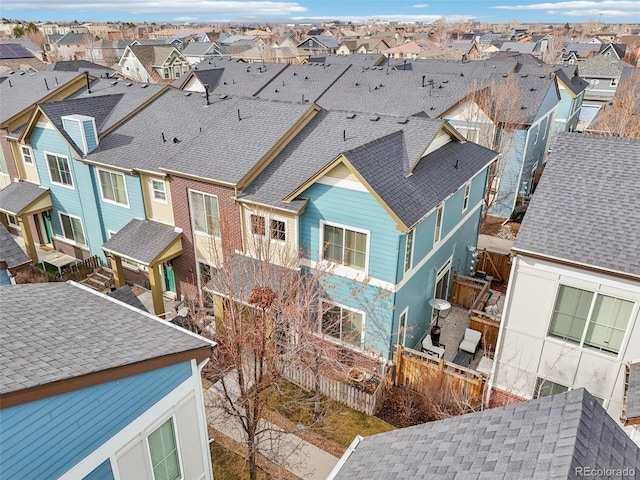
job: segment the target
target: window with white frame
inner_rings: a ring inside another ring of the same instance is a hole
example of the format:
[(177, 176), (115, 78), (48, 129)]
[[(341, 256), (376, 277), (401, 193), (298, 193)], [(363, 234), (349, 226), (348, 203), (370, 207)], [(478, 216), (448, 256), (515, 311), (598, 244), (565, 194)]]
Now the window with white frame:
[(346, 228), (330, 224), (324, 224), (322, 231), (323, 235), (323, 258), (337, 264), (363, 271), (366, 270), (368, 253), (367, 250), (367, 233)]
[(128, 199), (124, 174), (102, 170), (98, 170), (101, 188), (102, 198), (105, 201), (122, 205), (128, 206)]
[(73, 181), (70, 167), (68, 159), (67, 157), (47, 153), (45, 155), (47, 162), (49, 172), (52, 183), (70, 187), (73, 187)]
[(80, 245), (86, 245), (85, 235), (83, 229), (82, 220), (78, 217), (70, 215), (65, 213), (59, 212), (59, 214), (62, 230), (63, 237)]
[(194, 231), (212, 236), (220, 236), (220, 231), (218, 205), (218, 201), (216, 196), (194, 191), (190, 191), (190, 200)]
[(165, 182), (163, 180), (151, 179), (152, 198), (155, 201), (163, 203), (167, 203), (166, 186)]
[(6, 214), (7, 220), (9, 225), (16, 228), (19, 228), (19, 225), (18, 220), (16, 216), (11, 214)]
[(363, 345), (364, 333), (364, 314), (355, 310), (332, 304), (324, 303), (321, 326), (321, 332), (324, 334), (340, 340), (346, 343), (360, 347)]
[(286, 241), (286, 222), (281, 220), (274, 219), (270, 219), (270, 238), (273, 240), (282, 241)]
[(250, 218), (251, 234), (259, 236), (266, 236), (266, 218), (263, 216), (254, 214), (250, 214)]
[(20, 148), (22, 156), (24, 163), (29, 164), (33, 164), (33, 154), (32, 150), (30, 146), (22, 145)]
[(251, 233), (256, 236), (266, 236), (267, 228), (267, 223), (269, 226), (269, 237), (271, 240), (282, 241), (286, 241), (286, 221), (272, 218), (268, 218), (262, 215), (254, 214), (250, 214), (250, 223)]
[(414, 230), (408, 232), (406, 236), (405, 252), (404, 265), (404, 273), (411, 269), (413, 261), (413, 247), (414, 241), (413, 243)]
[(0, 174), (7, 175), (9, 174), (8, 167), (4, 154), (1, 148), (0, 149)]
[(467, 210), (469, 203), (470, 192), (471, 186), (471, 182), (467, 182), (464, 186), (464, 192), (462, 210), (463, 212)]
[(442, 204), (437, 207), (435, 215), (434, 241), (434, 245), (438, 243), (441, 239), (442, 230), (443, 216), (444, 205)]
[(165, 68), (167, 67), (163, 68), (163, 78), (165, 79), (169, 79), (170, 77), (170, 75), (169, 68)]
[(157, 429), (147, 437), (147, 440), (153, 473), (154, 480), (177, 480), (182, 478), (179, 454), (176, 438), (173, 417), (165, 422)]
[(634, 306), (634, 302), (614, 297), (560, 284), (548, 333), (548, 334), (576, 344), (582, 347), (601, 351), (605, 353), (617, 354), (620, 350), (622, 343), (631, 315)]

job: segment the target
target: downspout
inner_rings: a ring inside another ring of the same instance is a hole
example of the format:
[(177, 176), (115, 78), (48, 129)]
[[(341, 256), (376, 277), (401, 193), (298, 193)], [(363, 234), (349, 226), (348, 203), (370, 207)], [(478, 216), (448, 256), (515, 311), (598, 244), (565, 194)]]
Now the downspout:
[(358, 446), (361, 441), (364, 438), (358, 434), (351, 443), (350, 445), (326, 478), (326, 480), (333, 480), (339, 472), (348, 459)]

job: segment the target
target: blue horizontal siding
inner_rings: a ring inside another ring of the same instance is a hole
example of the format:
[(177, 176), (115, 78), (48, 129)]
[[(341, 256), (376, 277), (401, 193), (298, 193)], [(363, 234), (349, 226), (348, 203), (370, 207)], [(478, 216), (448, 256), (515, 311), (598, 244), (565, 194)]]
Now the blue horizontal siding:
[(95, 468), (92, 472), (85, 476), (83, 480), (114, 480), (113, 474), (110, 461), (107, 458), (102, 464)]
[(358, 191), (321, 184), (314, 184), (306, 190), (302, 196), (309, 199), (309, 203), (300, 221), (300, 242), (304, 250), (309, 252), (311, 260), (318, 260), (320, 249), (320, 222), (324, 221), (370, 231), (369, 276), (395, 284), (396, 278), (398, 251), (398, 238), (400, 234), (396, 227), (396, 223), (373, 196), (367, 192)]
[(89, 120), (82, 121), (85, 136), (87, 143), (88, 151), (84, 153), (89, 153), (93, 151), (98, 145), (98, 141), (95, 129), (93, 127), (93, 122)]
[(78, 148), (81, 152), (86, 153), (82, 136), (82, 126), (80, 121), (66, 118), (63, 121), (63, 127), (65, 131), (73, 141)]
[(3, 433), (0, 439), (0, 448), (3, 457), (0, 469), (0, 478), (22, 479), (45, 478), (56, 478), (71, 468), (190, 377), (192, 372), (190, 362), (184, 362), (163, 368), (17, 406), (0, 410), (0, 426)]

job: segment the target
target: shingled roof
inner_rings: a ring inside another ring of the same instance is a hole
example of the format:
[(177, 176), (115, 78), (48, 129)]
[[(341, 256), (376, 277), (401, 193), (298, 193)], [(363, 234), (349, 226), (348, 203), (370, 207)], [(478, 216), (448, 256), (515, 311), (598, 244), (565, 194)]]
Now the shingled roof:
[(182, 235), (182, 232), (176, 229), (175, 227), (151, 220), (132, 219), (131, 221), (104, 243), (102, 247), (105, 251), (129, 258), (140, 263), (147, 265), (151, 264), (169, 245)]
[[(339, 465), (328, 478), (333, 479), (364, 480), (453, 478), (458, 479), (497, 478), (563, 479), (580, 477), (586, 471), (634, 469), (640, 464), (640, 450), (589, 392), (581, 388), (557, 395), (441, 420), (361, 438), (355, 447), (347, 452)], [(610, 473), (596, 474), (601, 478), (608, 478)]]
[(15, 268), (30, 262), (31, 260), (17, 243), (3, 224), (0, 223), (0, 262), (5, 261), (9, 268)]
[[(29, 284), (0, 287), (0, 295), (3, 299), (0, 320), (0, 364), (0, 394), (5, 394), (165, 356), (212, 346), (211, 342), (186, 332), (159, 319), (126, 306), (113, 299), (70, 282), (64, 283)], [(33, 308), (35, 305), (46, 305), (46, 308)]]
[(640, 249), (636, 248), (640, 234), (640, 198), (638, 190), (640, 140), (562, 132), (558, 136), (543, 175), (529, 206), (514, 244), (514, 250), (524, 253), (528, 252), (579, 264), (640, 277)]
[(0, 191), (0, 211), (15, 215), (20, 215), (22, 211), (34, 203), (44, 195), (48, 194), (49, 189), (33, 183), (25, 181), (12, 182)]

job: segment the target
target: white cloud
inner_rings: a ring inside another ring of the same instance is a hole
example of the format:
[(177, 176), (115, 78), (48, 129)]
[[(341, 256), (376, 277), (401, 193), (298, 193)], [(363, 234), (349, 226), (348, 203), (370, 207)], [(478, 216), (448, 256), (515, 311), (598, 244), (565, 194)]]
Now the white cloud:
[(359, 16), (315, 16), (295, 17), (291, 20), (302, 20), (331, 21), (335, 20), (342, 21), (364, 22), (378, 19), (383, 21), (396, 22), (420, 22), (427, 23), (442, 19), (444, 17), (447, 22), (454, 22), (477, 18), (476, 16), (470, 15), (453, 15), (449, 16), (437, 15), (420, 15), (398, 14), (375, 14), (377, 15)]
[(418, 9), (423, 9), (428, 7), (430, 5), (426, 4), (415, 4), (411, 7)]
[(183, 22), (193, 22), (198, 20), (198, 17), (182, 16), (180, 17), (176, 17), (173, 19), (174, 21)]
[(173, 13), (197, 15), (249, 15), (282, 16), (297, 13), (307, 12), (307, 9), (296, 2), (258, 1), (232, 1), (198, 0), (189, 1), (175, 0), (136, 0), (132, 2), (128, 0), (89, 1), (81, 0), (62, 0), (54, 2), (50, 0), (19, 0), (3, 6), (4, 9), (79, 11), (122, 12), (133, 14), (169, 14)]
[(555, 15), (560, 15), (580, 17), (590, 17), (594, 18), (599, 17), (605, 18), (614, 17), (627, 17), (631, 15), (640, 16), (640, 9), (636, 11), (612, 10), (586, 9), (584, 10), (567, 10), (559, 11), (549, 10), (547, 13)]
[(626, 0), (605, 0), (601, 1), (581, 0), (575, 1), (553, 2), (538, 3), (523, 5), (502, 5), (490, 7), (495, 9), (516, 10), (543, 10), (566, 13), (565, 10), (572, 11), (591, 9), (601, 11), (626, 11), (630, 13), (637, 12), (640, 8), (640, 1)]

